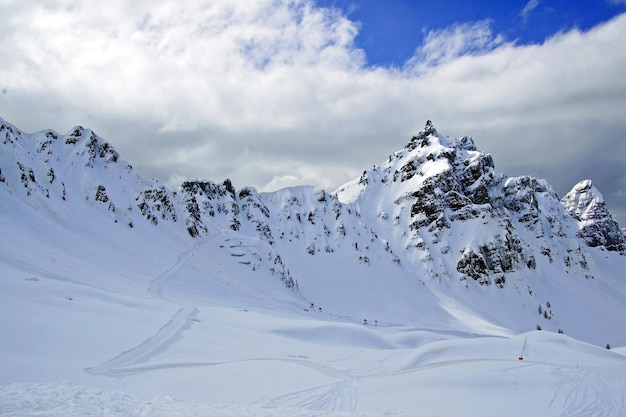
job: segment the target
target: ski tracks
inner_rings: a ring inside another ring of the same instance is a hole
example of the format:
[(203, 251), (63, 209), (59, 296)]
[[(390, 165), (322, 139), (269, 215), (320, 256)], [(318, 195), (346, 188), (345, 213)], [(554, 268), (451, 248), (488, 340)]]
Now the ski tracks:
[(342, 380), (335, 383), (297, 392), (274, 398), (267, 403), (270, 405), (280, 404), (283, 408), (284, 406), (303, 408), (311, 410), (330, 411), (355, 411), (358, 404), (358, 389), (353, 385), (353, 381), (347, 380)]
[(149, 282), (148, 293), (155, 299), (164, 301), (178, 305), (179, 309), (154, 335), (135, 347), (122, 353), (111, 359), (95, 367), (85, 368), (85, 372), (92, 375), (107, 376), (117, 376), (139, 372), (143, 370), (157, 369), (171, 367), (187, 367), (195, 364), (170, 364), (154, 366), (130, 367), (147, 360), (158, 351), (166, 349), (186, 328), (190, 327), (198, 313), (197, 307), (192, 305), (183, 305), (175, 302), (162, 295), (162, 284), (168, 279), (184, 264), (188, 262), (193, 253), (197, 251), (201, 245), (205, 244), (208, 240), (218, 235), (219, 233), (208, 237), (201, 242), (196, 243), (191, 249), (180, 254), (176, 262), (159, 276)]
[(162, 292), (162, 285), (166, 280), (170, 278), (172, 274), (184, 264), (188, 262), (193, 254), (203, 245), (207, 243), (209, 239), (215, 238), (218, 234), (215, 234), (208, 237), (192, 246), (192, 248), (187, 251), (180, 254), (177, 261), (169, 268), (156, 278), (149, 282), (148, 292), (153, 298), (166, 301), (173, 302), (164, 296)]
[(554, 406), (563, 410), (561, 417), (583, 417), (587, 416), (608, 417), (622, 416), (626, 407), (626, 399), (624, 395), (626, 388), (623, 377), (623, 369), (610, 370), (606, 369), (596, 370), (592, 368), (578, 369), (561, 369), (556, 372), (560, 380), (554, 396), (550, 404), (550, 409)]
[(147, 360), (151, 355), (167, 346), (171, 340), (178, 336), (195, 316), (199, 310), (192, 306), (185, 306), (178, 311), (167, 323), (162, 326), (156, 334), (137, 346), (127, 351), (123, 352), (114, 358), (95, 367), (85, 369), (86, 372), (93, 375), (116, 376), (125, 373), (125, 368), (131, 365)]

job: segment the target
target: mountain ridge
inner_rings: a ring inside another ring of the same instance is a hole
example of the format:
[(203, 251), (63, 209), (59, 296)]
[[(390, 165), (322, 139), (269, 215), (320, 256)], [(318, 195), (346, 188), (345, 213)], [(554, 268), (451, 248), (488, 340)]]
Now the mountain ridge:
[[(404, 147), (331, 194), (317, 187), (295, 187), (263, 194), (248, 186), (237, 191), (229, 179), (220, 184), (210, 181), (188, 180), (175, 190), (155, 180), (144, 181), (109, 143), (89, 129), (75, 127), (64, 136), (49, 130), (28, 135), (7, 122), (0, 120), (0, 139), (3, 149), (0, 164), (0, 199), (12, 198), (50, 216), (51, 221), (72, 222), (71, 213), (82, 211), (87, 228), (90, 221), (108, 221), (130, 233), (143, 230), (159, 230), (159, 237), (189, 243), (222, 233), (259, 243), (233, 245), (223, 241), (224, 255), (258, 273), (273, 276), (303, 301), (347, 317), (360, 317), (363, 303), (374, 303), (380, 311), (380, 321), (411, 323), (419, 315), (420, 307), (412, 304), (411, 297), (434, 309), (441, 308), (458, 319), (458, 307), (451, 307), (451, 300), (496, 325), (504, 325), (516, 314), (525, 316), (523, 328), (544, 327), (555, 331), (563, 326), (582, 339), (600, 341), (619, 328), (613, 323), (604, 324), (592, 337), (588, 328), (576, 330), (576, 305), (584, 304), (598, 320), (610, 311), (626, 311), (619, 299), (623, 277), (613, 277), (615, 269), (626, 264), (623, 247), (626, 239), (603, 202), (601, 195), (587, 180), (578, 184), (561, 201), (546, 181), (526, 176), (509, 178), (495, 171), (493, 157), (478, 150), (471, 137), (449, 138), (441, 136), (431, 122)], [(384, 290), (403, 300), (393, 307), (402, 313), (388, 311), (369, 286), (389, 286)], [(602, 296), (614, 293), (605, 306), (596, 306), (595, 299), (581, 300), (582, 295), (571, 288), (592, 289)], [(338, 294), (322, 300), (318, 286), (335, 286)], [(359, 275), (377, 277), (360, 282)], [(484, 305), (471, 300), (473, 296), (485, 301)], [(560, 286), (570, 285), (566, 292)]]

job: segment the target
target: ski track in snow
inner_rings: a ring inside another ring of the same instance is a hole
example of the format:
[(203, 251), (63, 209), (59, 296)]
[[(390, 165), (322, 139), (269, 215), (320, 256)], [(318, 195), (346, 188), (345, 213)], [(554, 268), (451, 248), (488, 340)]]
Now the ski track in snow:
[(617, 369), (615, 376), (605, 372), (595, 372), (591, 369), (586, 369), (575, 372), (573, 370), (559, 369), (560, 381), (549, 407), (555, 406), (563, 411), (560, 417), (584, 417), (588, 416), (603, 417), (623, 416), (626, 411), (626, 401), (624, 394), (626, 387), (623, 377)]
[(347, 380), (342, 381), (332, 384), (292, 393), (271, 399), (267, 404), (270, 405), (279, 405), (283, 407), (287, 405), (310, 410), (337, 411), (352, 411), (356, 410), (358, 403), (357, 389), (354, 387), (352, 382)]
[(179, 304), (169, 299), (162, 294), (162, 284), (178, 269), (204, 244), (221, 233), (218, 232), (197, 243), (189, 250), (180, 254), (175, 264), (149, 283), (148, 292), (153, 298), (180, 305), (180, 309), (160, 328), (156, 334), (134, 348), (121, 353), (117, 356), (95, 367), (86, 368), (84, 371), (92, 375), (109, 376), (118, 376), (136, 373), (143, 371), (179, 367), (202, 366), (206, 364), (192, 364), (188, 363), (172, 364), (150, 365), (138, 367), (129, 366), (148, 359), (153, 352), (164, 348), (184, 330), (192, 324), (199, 311), (196, 306)]
[(161, 348), (165, 345), (172, 339), (181, 333), (198, 311), (195, 307), (189, 306), (185, 306), (178, 311), (156, 334), (139, 345), (96, 367), (86, 368), (86, 372), (93, 375), (114, 376), (130, 372), (125, 372), (126, 367), (148, 358), (151, 353)]

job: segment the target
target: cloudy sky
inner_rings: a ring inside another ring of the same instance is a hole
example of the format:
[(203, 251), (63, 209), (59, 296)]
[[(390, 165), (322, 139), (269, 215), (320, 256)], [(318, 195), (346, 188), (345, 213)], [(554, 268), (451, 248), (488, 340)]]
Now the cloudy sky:
[(28, 132), (50, 128), (64, 133), (77, 124), (90, 127), (107, 140), (146, 178), (154, 177), (175, 186), (188, 177), (220, 181), (230, 177), (237, 189), (247, 185), (266, 191), (299, 184), (313, 184), (331, 191), (400, 148), (431, 119), (441, 134), (451, 136), (472, 135), (480, 149), (493, 155), (498, 170), (510, 176), (527, 174), (547, 179), (561, 197), (582, 178), (594, 181), (622, 226), (626, 223), (626, 0), (441, 1), (437, 0), (213, 0), (206, 1), (126, 0), (89, 1), (85, 0), (0, 0), (0, 116)]

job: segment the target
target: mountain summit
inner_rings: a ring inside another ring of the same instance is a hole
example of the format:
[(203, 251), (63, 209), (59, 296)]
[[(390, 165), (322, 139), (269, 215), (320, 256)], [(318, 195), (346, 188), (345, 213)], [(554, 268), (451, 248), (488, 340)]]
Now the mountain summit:
[[(462, 281), (472, 279), (483, 285), (495, 284), (503, 287), (509, 273), (537, 268), (538, 263), (559, 264), (565, 269), (577, 266), (588, 272), (584, 245), (622, 252), (624, 238), (597, 191), (578, 186), (577, 197), (568, 194), (562, 204), (546, 181), (526, 176), (509, 178), (495, 171), (493, 157), (478, 150), (470, 136), (454, 139), (441, 136), (429, 120), (422, 132), (412, 138), (404, 150), (392, 154), (384, 163), (364, 172), (361, 178), (339, 188), (336, 193), (342, 202), (355, 205), (363, 216), (396, 245), (395, 250), (406, 254), (412, 262), (430, 264), (426, 272), (436, 276), (458, 277)], [(578, 221), (585, 222), (578, 234)]]

